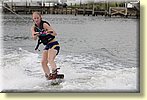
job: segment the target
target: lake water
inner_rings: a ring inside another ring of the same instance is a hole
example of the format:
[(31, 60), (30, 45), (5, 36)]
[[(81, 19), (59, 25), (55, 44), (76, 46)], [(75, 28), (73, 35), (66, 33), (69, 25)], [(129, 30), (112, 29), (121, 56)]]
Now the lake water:
[(59, 85), (53, 86), (44, 78), (44, 74), (41, 67), (41, 55), (43, 47), (43, 45), (39, 47), (40, 51), (34, 51), (37, 41), (32, 40), (30, 28), (31, 28), (33, 21), (32, 23), (31, 15), (21, 15), (21, 17), (12, 14), (10, 15), (2, 15), (2, 22), (3, 36), (1, 40), (2, 41), (3, 51), (2, 64), (1, 68), (2, 72), (3, 83), (2, 87), (4, 91), (22, 92), (26, 91), (47, 92), (106, 92), (113, 92), (117, 91), (122, 92), (135, 92), (139, 91), (139, 19), (135, 19), (117, 18), (119, 17), (111, 18), (99, 16), (91, 17), (93, 16), (87, 16), (59, 15), (43, 15), (43, 19), (49, 22), (58, 34), (57, 39), (61, 45), (61, 49), (59, 54), (56, 59), (57, 66), (60, 67), (59, 73), (64, 73), (65, 77), (64, 81)]

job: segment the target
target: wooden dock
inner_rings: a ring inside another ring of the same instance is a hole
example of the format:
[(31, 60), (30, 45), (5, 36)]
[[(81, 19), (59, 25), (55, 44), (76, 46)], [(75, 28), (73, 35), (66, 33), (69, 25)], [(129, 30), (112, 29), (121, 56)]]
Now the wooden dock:
[(100, 15), (104, 16), (102, 15), (107, 15), (109, 13), (105, 10), (100, 10), (86, 9), (76, 9), (75, 11), (75, 15), (82, 14), (85, 16), (85, 15), (89, 15), (88, 16), (90, 15), (95, 16)]
[[(106, 15), (108, 12), (104, 10), (96, 10), (90, 9), (74, 8), (66, 7), (68, 8), (59, 7), (61, 8), (53, 7), (37, 6), (13, 6), (8, 8), (10, 9), (16, 13), (21, 14), (21, 13), (26, 14), (32, 14), (32, 12), (37, 11), (41, 12), (43, 14), (72, 14), (76, 15), (81, 14), (86, 15), (90, 16), (88, 15)], [(6, 13), (11, 13), (9, 10), (3, 7), (3, 12)]]
[(106, 16), (110, 16), (108, 17), (115, 16), (125, 17), (132, 16), (139, 16), (139, 10), (131, 9), (129, 9), (125, 7), (111, 7), (111, 5), (107, 4), (103, 4), (103, 8), (102, 9), (98, 8), (99, 7), (95, 4), (90, 4), (92, 5), (85, 4), (78, 6), (76, 4), (74, 5), (70, 4), (72, 5), (66, 7), (58, 6), (31, 6), (26, 4), (25, 6), (21, 6), (13, 5), (10, 6), (6, 5), (3, 6), (3, 13), (13, 13), (11, 12), (6, 8), (12, 9), (10, 10), (18, 14), (32, 14), (32, 12), (37, 11), (41, 12), (43, 14), (72, 14), (76, 16), (79, 15), (84, 15), (82, 16), (88, 15), (88, 16), (90, 15), (95, 16), (99, 15)]
[(127, 16), (127, 8), (123, 7), (110, 7), (109, 10), (109, 16), (119, 15), (122, 16)]

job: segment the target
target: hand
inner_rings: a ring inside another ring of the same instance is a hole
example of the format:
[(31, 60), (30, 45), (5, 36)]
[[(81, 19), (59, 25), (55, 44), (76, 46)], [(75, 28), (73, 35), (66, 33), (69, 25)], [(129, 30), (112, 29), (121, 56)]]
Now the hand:
[(39, 36), (40, 34), (41, 33), (37, 32), (33, 35), (35, 36)]

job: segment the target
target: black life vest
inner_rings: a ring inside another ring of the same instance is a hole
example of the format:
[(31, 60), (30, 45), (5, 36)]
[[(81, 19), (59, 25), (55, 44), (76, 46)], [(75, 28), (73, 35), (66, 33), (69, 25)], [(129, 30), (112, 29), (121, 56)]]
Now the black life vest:
[(41, 26), (37, 26), (37, 25), (36, 23), (34, 28), (35, 32), (41, 32), (45, 31), (43, 27), (44, 22), (45, 23), (49, 25), (50, 27), (50, 24), (46, 21), (41, 20), (40, 25)]
[(47, 22), (42, 20), (41, 19), (40, 26), (37, 26), (36, 23), (34, 28), (35, 32), (39, 32), (40, 33), (37, 45), (35, 49), (36, 50), (37, 50), (40, 44), (43, 43), (45, 45), (46, 45), (56, 37), (50, 34), (41, 34), (46, 31), (45, 30), (43, 27), (43, 24), (46, 23), (50, 26), (51, 25)]

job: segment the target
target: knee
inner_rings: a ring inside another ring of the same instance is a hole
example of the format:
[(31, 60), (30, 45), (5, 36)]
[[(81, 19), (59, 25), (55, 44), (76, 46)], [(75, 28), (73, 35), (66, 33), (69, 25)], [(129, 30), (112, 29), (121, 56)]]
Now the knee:
[(46, 60), (42, 60), (41, 63), (43, 65), (47, 65), (48, 61)]

